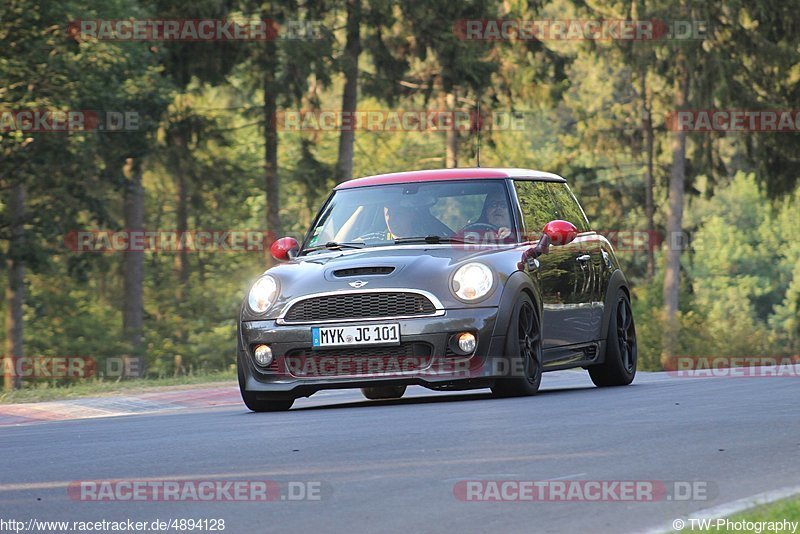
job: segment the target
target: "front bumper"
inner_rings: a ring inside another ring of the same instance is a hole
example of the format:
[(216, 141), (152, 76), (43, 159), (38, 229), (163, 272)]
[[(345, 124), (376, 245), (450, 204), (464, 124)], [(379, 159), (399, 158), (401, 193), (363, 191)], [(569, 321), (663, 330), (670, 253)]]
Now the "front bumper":
[[(247, 391), (281, 395), (308, 396), (319, 390), (387, 385), (420, 385), (434, 389), (465, 389), (490, 385), (504, 361), (505, 328), (496, 328), (498, 309), (494, 307), (445, 310), (444, 315), (392, 320), (340, 322), (339, 326), (399, 323), (401, 342), (405, 344), (425, 345), (429, 353), (407, 357), (399, 362), (384, 357), (377, 366), (365, 367), (354, 362), (357, 358), (346, 359), (347, 349), (328, 350), (322, 349), (312, 351), (312, 325), (278, 325), (275, 320), (242, 321), (239, 330), (239, 362), (244, 386)], [(477, 336), (477, 347), (471, 356), (460, 356), (447, 348), (452, 335), (469, 330)], [(251, 347), (261, 343), (268, 344), (273, 351), (274, 363), (265, 369), (255, 364)], [(359, 354), (369, 353), (369, 349), (361, 348)], [(383, 347), (372, 347), (377, 355)], [(299, 352), (312, 357), (296, 357)]]

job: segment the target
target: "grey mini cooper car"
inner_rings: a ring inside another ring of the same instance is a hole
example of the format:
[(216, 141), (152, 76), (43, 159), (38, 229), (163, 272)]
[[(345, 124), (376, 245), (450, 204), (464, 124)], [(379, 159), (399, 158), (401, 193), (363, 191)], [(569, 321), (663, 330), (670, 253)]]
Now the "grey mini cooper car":
[(534, 395), (538, 390), (543, 372), (583, 366), (597, 386), (628, 385), (634, 378), (637, 362), (637, 346), (628, 285), (609, 241), (592, 230), (585, 214), (563, 178), (551, 173), (521, 169), (473, 168), (403, 172), (356, 179), (341, 184), (329, 195), (302, 242), (286, 237), (272, 243), (271, 254), (281, 263), (265, 271), (252, 285), (242, 305), (238, 325), (238, 380), (244, 404), (254, 412), (288, 410), (296, 399), (324, 389), (360, 388), (368, 399), (401, 398), (409, 384), (439, 390), (490, 388), (496, 396)]

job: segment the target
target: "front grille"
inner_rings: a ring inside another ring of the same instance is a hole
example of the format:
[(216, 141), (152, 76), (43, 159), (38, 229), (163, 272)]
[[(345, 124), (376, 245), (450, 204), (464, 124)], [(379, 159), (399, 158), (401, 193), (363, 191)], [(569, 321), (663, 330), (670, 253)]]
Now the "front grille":
[(432, 361), (432, 347), (427, 342), (408, 342), (394, 347), (361, 347), (341, 348), (315, 351), (311, 349), (298, 349), (288, 352), (283, 362), (288, 373), (297, 377), (365, 376), (376, 375), (393, 375), (424, 370), (430, 366)]
[(428, 315), (435, 313), (436, 309), (432, 302), (426, 297), (417, 293), (401, 292), (376, 292), (372, 293), (353, 293), (312, 297), (296, 303), (289, 309), (284, 318), (286, 322), (305, 322), (333, 320), (368, 319), (373, 318)]

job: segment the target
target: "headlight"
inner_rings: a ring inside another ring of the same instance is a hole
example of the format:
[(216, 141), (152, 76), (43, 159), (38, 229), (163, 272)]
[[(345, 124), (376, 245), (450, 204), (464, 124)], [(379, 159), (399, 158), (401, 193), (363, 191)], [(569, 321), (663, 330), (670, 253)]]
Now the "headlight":
[(468, 263), (457, 270), (453, 278), (452, 289), (455, 295), (461, 299), (469, 301), (479, 299), (487, 295), (491, 289), (493, 284), (493, 275), (491, 270), (485, 265), (481, 263)]
[(271, 276), (267, 275), (258, 279), (251, 288), (248, 297), (248, 305), (253, 312), (260, 314), (266, 312), (274, 303), (278, 293), (278, 285), (276, 280)]

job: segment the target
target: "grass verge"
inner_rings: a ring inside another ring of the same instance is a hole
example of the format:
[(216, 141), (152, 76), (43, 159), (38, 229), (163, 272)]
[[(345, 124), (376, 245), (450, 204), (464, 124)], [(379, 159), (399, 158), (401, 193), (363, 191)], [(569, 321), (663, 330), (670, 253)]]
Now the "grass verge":
[(236, 371), (226, 371), (222, 372), (208, 372), (171, 378), (138, 379), (121, 381), (97, 380), (81, 382), (62, 386), (54, 386), (49, 383), (42, 383), (20, 389), (0, 393), (0, 404), (23, 403), (63, 400), (82, 397), (105, 396), (143, 392), (167, 388), (196, 387), (204, 385), (218, 385), (224, 382), (228, 382), (235, 386), (236, 376)]
[(775, 523), (782, 524), (784, 520), (791, 522), (800, 522), (800, 496), (791, 498), (764, 505), (758, 506), (727, 518), (719, 518), (726, 523), (718, 523), (721, 527), (717, 528), (717, 520), (712, 518), (710, 528), (699, 529), (697, 524), (693, 530), (688, 522), (682, 532), (692, 532), (731, 533), (754, 532), (780, 532), (792, 532), (792, 528), (785, 530), (770, 529), (762, 523)]

